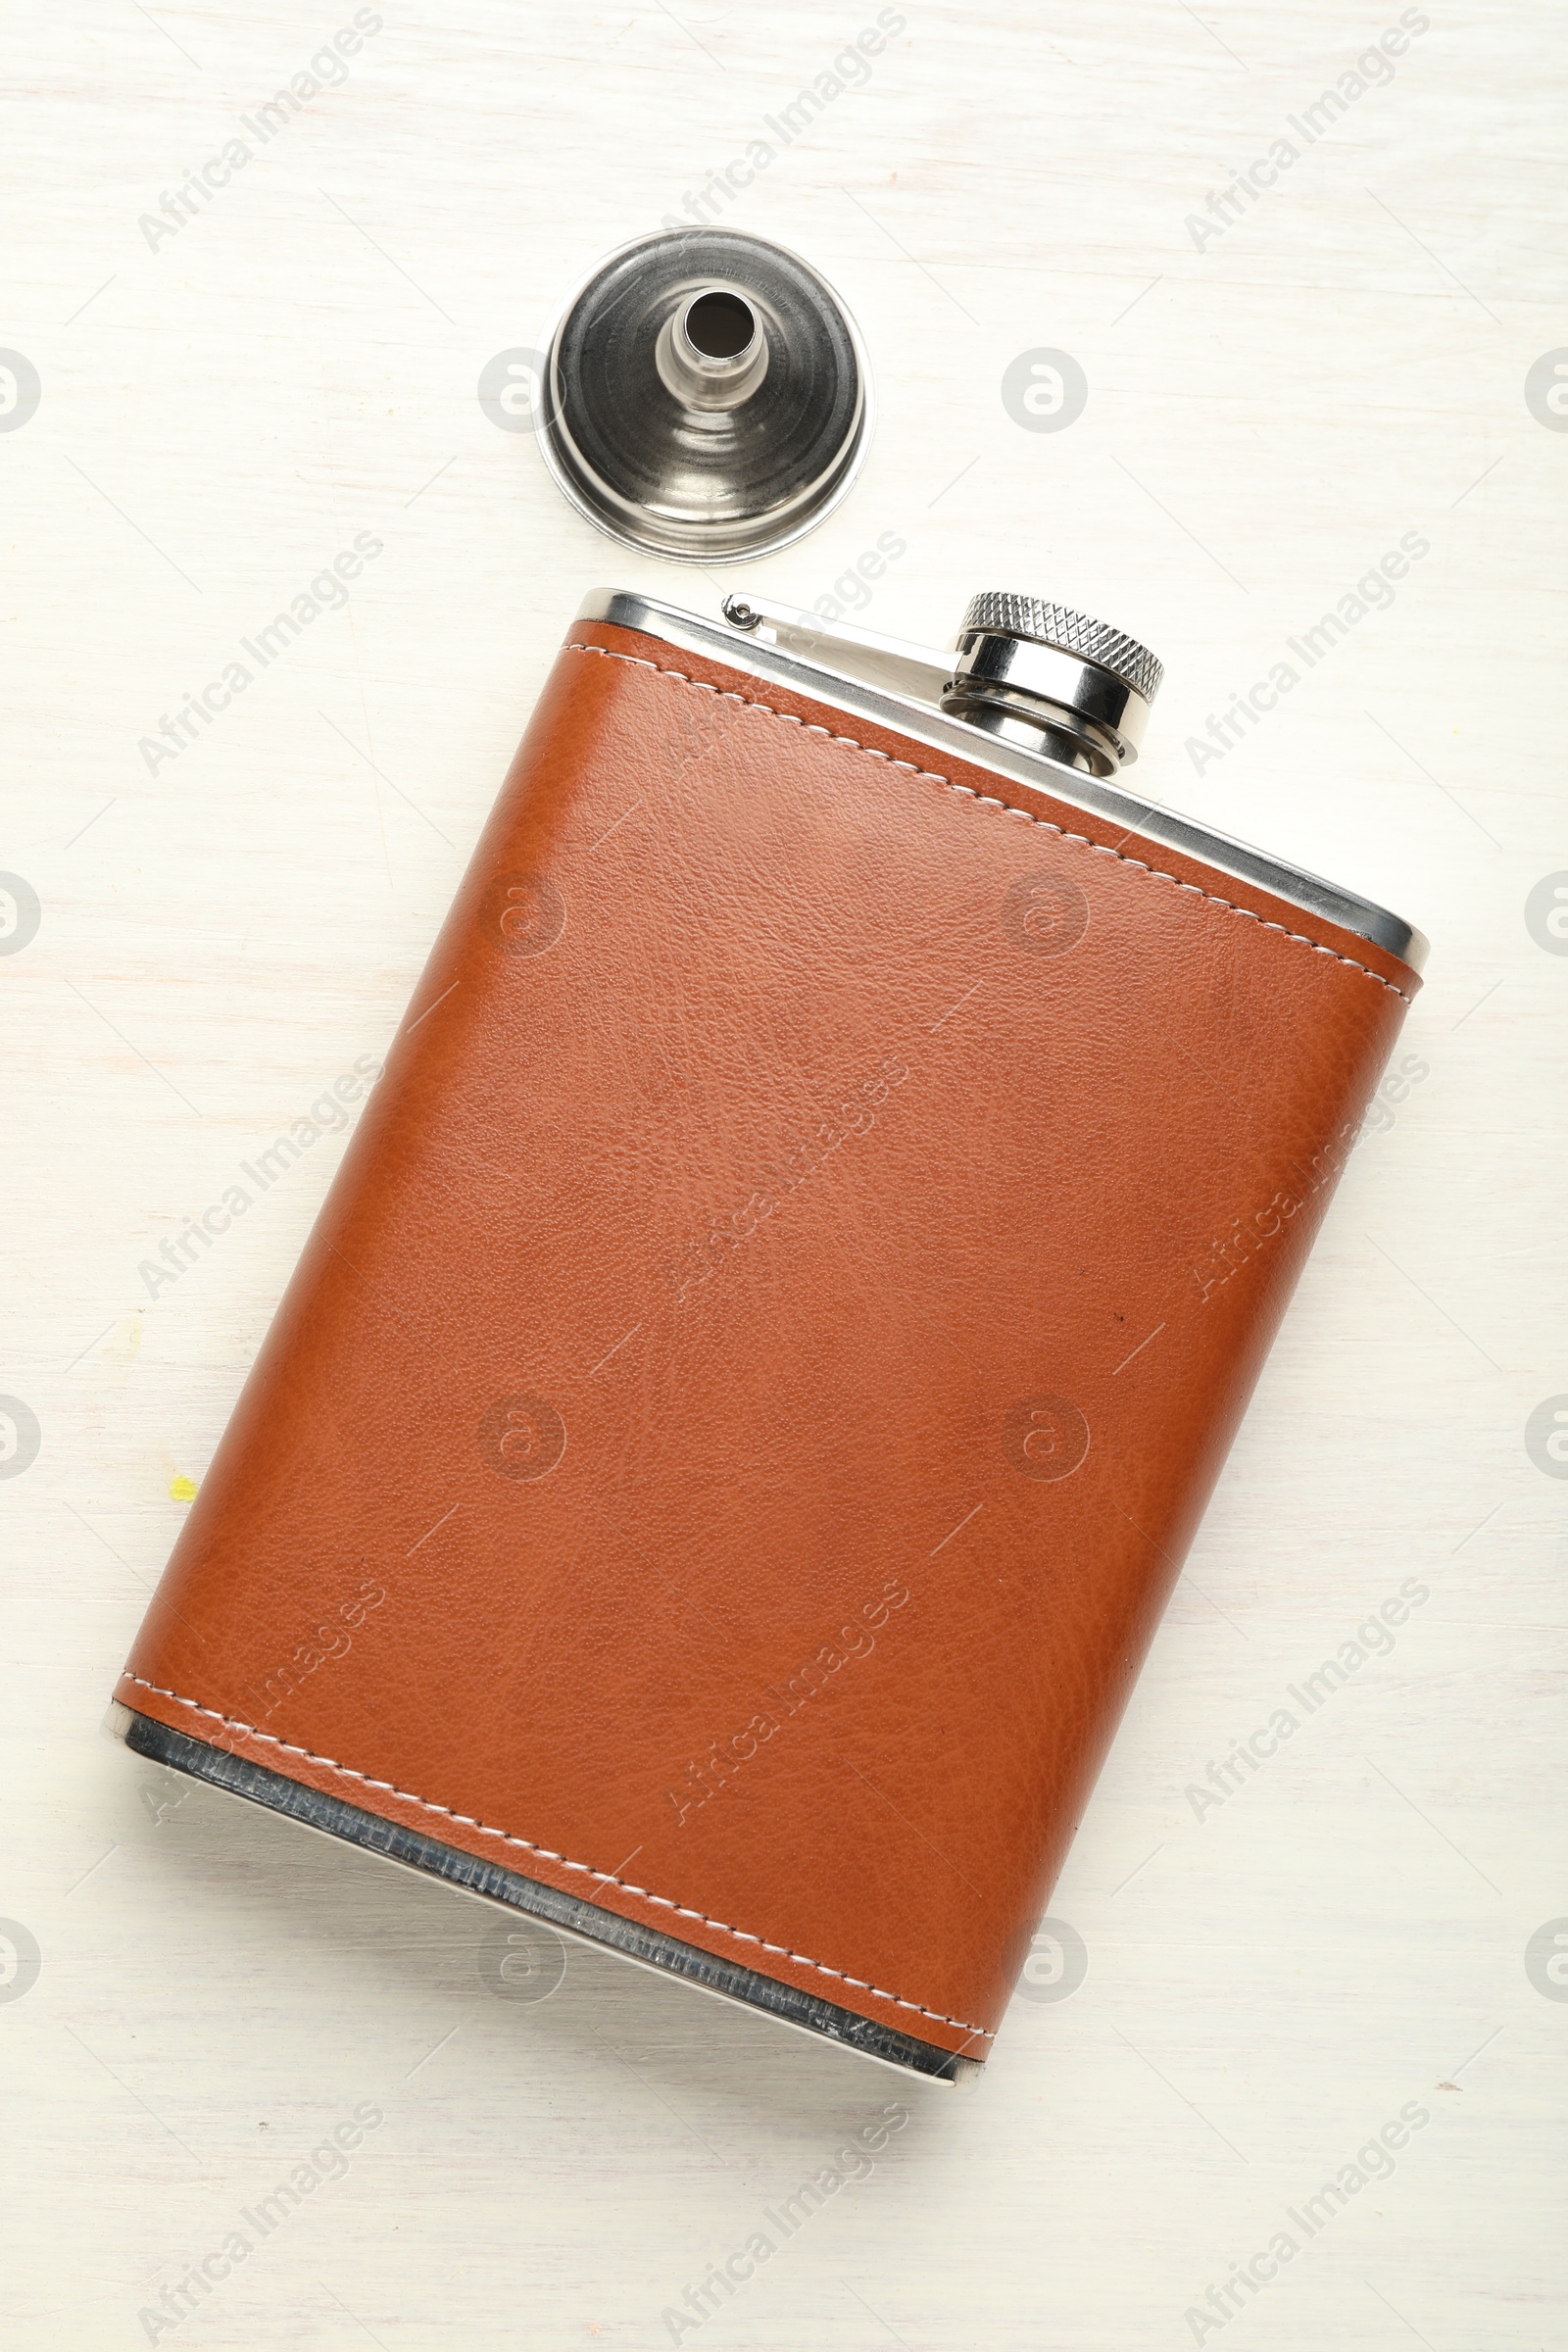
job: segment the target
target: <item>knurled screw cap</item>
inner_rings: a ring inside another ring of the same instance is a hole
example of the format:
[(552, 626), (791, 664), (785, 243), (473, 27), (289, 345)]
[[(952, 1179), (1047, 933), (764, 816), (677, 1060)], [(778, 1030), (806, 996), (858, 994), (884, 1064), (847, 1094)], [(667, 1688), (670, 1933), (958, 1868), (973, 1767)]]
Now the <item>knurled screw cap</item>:
[(1161, 662), (1147, 648), (1129, 635), (1075, 610), (1028, 596), (989, 590), (969, 599), (958, 633), (985, 632), (1032, 641), (1094, 663), (1115, 675), (1151, 705), (1157, 693), (1164, 673)]

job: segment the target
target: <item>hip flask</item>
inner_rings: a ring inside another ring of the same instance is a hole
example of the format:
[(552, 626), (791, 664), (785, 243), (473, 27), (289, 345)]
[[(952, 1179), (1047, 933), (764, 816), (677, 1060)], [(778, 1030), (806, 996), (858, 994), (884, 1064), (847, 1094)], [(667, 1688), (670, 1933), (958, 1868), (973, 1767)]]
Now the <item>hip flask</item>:
[(1131, 1686), (1412, 995), (1425, 945), (1404, 920), (1134, 795), (1126, 780), (1161, 673), (1146, 648), (1083, 615), (1022, 594), (978, 595), (946, 654), (741, 597), (712, 619), (638, 594), (602, 591), (581, 607), (116, 1690), (113, 1722), (133, 1751), (866, 2056), (951, 2084), (983, 2063)]

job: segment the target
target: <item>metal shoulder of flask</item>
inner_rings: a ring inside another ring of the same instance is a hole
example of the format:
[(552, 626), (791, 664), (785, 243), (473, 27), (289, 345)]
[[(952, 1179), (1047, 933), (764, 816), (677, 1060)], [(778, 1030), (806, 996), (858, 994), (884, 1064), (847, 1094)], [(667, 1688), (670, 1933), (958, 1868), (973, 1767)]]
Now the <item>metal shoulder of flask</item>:
[(930, 747), (1094, 812), (1258, 887), (1389, 952), (1419, 972), (1429, 945), (1411, 923), (1356, 894), (1132, 793), (1119, 779), (1135, 760), (1164, 670), (1156, 658), (1133, 638), (1079, 612), (1033, 597), (990, 590), (971, 598), (952, 650), (936, 651), (760, 597), (729, 595), (720, 624), (635, 592), (602, 589), (587, 596), (576, 617), (629, 628), (798, 690), (862, 718), (897, 728)]

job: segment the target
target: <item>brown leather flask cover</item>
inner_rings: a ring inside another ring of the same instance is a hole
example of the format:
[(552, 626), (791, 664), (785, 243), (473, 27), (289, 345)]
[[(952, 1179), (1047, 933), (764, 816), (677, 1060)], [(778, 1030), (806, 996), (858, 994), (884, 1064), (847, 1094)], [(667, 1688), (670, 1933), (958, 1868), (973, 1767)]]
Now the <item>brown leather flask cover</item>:
[(984, 2056), (1199, 1517), (1418, 980), (1390, 953), (1250, 885), (975, 763), (622, 626), (571, 630), (115, 1693), (200, 1770), (489, 1892), (929, 2073)]

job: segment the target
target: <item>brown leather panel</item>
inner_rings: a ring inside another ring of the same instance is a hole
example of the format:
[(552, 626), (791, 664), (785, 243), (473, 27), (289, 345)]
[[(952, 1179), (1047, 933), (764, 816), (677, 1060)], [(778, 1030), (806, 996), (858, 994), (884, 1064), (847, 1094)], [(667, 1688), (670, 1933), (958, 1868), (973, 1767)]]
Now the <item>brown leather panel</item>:
[(981, 797), (996, 779), (932, 773), (924, 748), (784, 698), (641, 638), (563, 653), (144, 1625), (119, 1696), (147, 1714), (479, 1852), (561, 1886), (952, 2049), (992, 2030), (1415, 981), (1403, 966), (1221, 877), (1134, 841), (1097, 844), (1077, 810), (1056, 829)]

